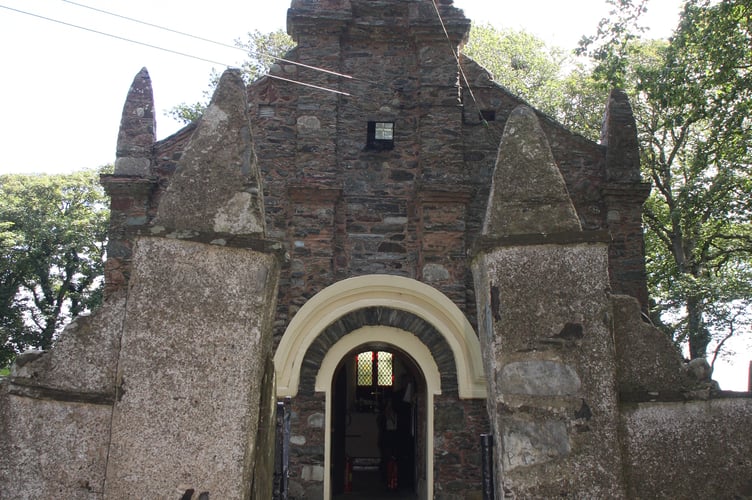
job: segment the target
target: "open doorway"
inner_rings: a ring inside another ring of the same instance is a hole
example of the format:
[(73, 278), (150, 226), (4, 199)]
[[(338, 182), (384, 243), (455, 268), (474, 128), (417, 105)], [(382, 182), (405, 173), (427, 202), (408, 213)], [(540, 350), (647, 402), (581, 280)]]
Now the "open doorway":
[(364, 345), (351, 352), (342, 359), (332, 380), (331, 463), (332, 492), (336, 498), (417, 498), (416, 491), (420, 479), (425, 477), (425, 382), (421, 371), (410, 357), (398, 350), (381, 345)]

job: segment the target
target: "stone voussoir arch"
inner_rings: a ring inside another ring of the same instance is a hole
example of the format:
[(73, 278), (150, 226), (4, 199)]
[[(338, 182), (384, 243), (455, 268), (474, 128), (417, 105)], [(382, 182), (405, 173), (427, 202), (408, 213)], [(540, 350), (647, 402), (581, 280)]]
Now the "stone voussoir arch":
[(456, 365), (458, 397), (465, 399), (486, 398), (486, 386), (479, 341), (473, 329), (462, 312), (449, 298), (429, 285), (409, 278), (390, 275), (365, 275), (340, 281), (322, 290), (302, 306), (288, 326), (276, 350), (274, 358), (276, 373), (278, 397), (294, 397), (299, 391), (301, 369), (308, 349), (325, 329), (340, 318), (356, 310), (373, 307), (383, 307), (405, 311), (415, 315), (432, 325), (444, 339), (452, 351)]

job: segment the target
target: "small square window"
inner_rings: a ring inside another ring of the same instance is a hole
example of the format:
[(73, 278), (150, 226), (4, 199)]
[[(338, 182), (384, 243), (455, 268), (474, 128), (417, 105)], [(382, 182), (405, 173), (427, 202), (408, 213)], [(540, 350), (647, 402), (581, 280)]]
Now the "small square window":
[(390, 122), (375, 122), (375, 140), (393, 140), (394, 128), (394, 124)]
[(260, 104), (258, 108), (258, 114), (259, 118), (273, 118), (275, 115), (275, 108), (269, 105)]
[(367, 145), (367, 149), (384, 150), (393, 149), (394, 145), (394, 122), (380, 122), (373, 121), (368, 122)]
[(487, 110), (481, 110), (480, 113), (483, 120), (487, 122), (495, 121), (496, 115), (496, 114), (495, 110), (485, 109)]

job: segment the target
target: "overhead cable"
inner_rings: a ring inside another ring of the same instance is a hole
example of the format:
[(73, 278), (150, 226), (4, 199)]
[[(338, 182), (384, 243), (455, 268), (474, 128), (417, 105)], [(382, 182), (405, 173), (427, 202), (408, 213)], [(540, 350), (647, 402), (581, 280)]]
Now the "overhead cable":
[(63, 2), (125, 20), (157, 29), (176, 34), (223, 47), (241, 51), (259, 57), (268, 57), (277, 61), (295, 65), (301, 67), (343, 78), (350, 79), (358, 79), (350, 75), (344, 74), (323, 68), (309, 65), (295, 61), (286, 59), (275, 55), (258, 51), (253, 51), (240, 47), (209, 39), (188, 33), (122, 15), (70, 0), (62, 0)]
[(232, 66), (224, 63), (212, 60), (170, 49), (143, 42), (82, 26), (52, 18), (29, 12), (10, 7), (1, 4), (0, 7), (12, 11), (66, 26), (71, 27), (104, 36), (131, 43), (166, 52), (222, 66), (228, 67)]
[[(439, 9), (436, 0), (431, 0), (439, 21), (449, 44), (451, 52), (455, 59), (460, 73), (479, 114), (481, 114), (480, 106), (478, 104), (470, 84), (464, 71), (458, 54), (452, 42), (443, 20)], [(486, 120), (481, 116), (481, 121), (486, 122)]]
[[(44, 20), (66, 26), (78, 29), (119, 40), (177, 55), (209, 63), (227, 67), (232, 67), (232, 65), (163, 47), (97, 30), (52, 18), (10, 7), (0, 4), (1, 8)], [(268, 74), (267, 76), (275, 79), (342, 95), (350, 96), (350, 94), (334, 89), (276, 76)]]
[(270, 74), (264, 76), (274, 79), (292, 83), (316, 89), (323, 90), (337, 94), (347, 96), (351, 96), (351, 94), (341, 91), (308, 83), (290, 79)]

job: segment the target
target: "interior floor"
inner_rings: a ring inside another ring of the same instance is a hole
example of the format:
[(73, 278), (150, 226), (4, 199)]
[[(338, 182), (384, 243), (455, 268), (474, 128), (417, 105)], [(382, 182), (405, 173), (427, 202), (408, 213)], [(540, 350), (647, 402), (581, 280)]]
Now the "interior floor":
[(333, 499), (368, 499), (372, 500), (385, 499), (409, 499), (414, 500), (418, 498), (415, 493), (406, 489), (389, 490), (383, 480), (379, 471), (353, 471), (352, 475), (353, 479), (352, 486), (352, 491), (334, 496)]

